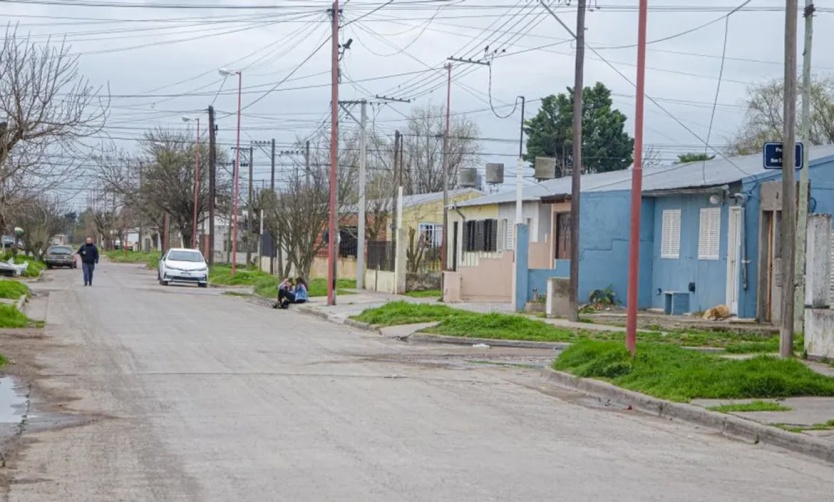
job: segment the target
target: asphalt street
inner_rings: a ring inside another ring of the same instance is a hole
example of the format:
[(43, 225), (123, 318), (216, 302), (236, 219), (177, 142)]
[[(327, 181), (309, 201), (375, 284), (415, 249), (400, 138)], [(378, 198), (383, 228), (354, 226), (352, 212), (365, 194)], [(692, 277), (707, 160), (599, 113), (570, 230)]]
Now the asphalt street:
[(481, 363), (493, 356), (505, 362), (543, 360), (549, 355), (526, 352), (484, 353), (465, 348), (409, 345), (290, 311), (276, 311), (209, 289), (158, 286), (153, 273), (131, 265), (101, 264), (93, 288), (81, 287), (81, 271), (55, 271), (38, 288), (48, 292), (45, 334), (57, 344), (37, 356), (41, 375), (35, 390), (47, 396), (71, 396), (66, 413), (87, 418), (84, 424), (45, 430), (34, 428), (23, 435), (25, 447), (10, 468), (11, 481), (4, 498), (11, 501), (477, 501), (500, 500), (621, 501), (830, 501), (834, 495), (833, 466), (775, 449), (739, 442), (683, 424), (611, 408), (589, 406), (542, 390), (536, 369)]

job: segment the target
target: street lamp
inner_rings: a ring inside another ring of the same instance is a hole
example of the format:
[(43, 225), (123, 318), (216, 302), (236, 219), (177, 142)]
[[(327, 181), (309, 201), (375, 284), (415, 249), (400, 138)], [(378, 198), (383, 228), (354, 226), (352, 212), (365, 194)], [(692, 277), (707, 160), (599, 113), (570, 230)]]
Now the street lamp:
[(238, 104), (237, 117), (236, 158), (234, 174), (233, 230), (232, 245), (232, 252), (231, 275), (233, 278), (236, 272), (237, 246), (238, 214), (239, 190), (240, 147), (241, 109), (242, 71), (232, 71), (224, 69), (220, 69), (219, 74), (226, 77), (236, 75), (238, 76)]
[(198, 213), (200, 182), (200, 117), (192, 118), (183, 116), (182, 119), (185, 122), (196, 121), (196, 137), (195, 160), (194, 200), (193, 224), (192, 229), (192, 248), (197, 249), (197, 235)]

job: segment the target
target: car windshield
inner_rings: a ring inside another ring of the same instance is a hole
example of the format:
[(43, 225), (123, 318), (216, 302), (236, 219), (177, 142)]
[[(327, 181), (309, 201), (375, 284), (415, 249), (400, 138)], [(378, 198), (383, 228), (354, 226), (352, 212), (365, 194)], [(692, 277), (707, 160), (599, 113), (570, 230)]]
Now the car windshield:
[(180, 251), (171, 251), (168, 256), (167, 260), (169, 261), (192, 262), (196, 263), (203, 262), (202, 254), (196, 252)]
[(48, 250), (47, 254), (60, 255), (68, 255), (72, 254), (72, 249), (68, 247), (53, 247)]

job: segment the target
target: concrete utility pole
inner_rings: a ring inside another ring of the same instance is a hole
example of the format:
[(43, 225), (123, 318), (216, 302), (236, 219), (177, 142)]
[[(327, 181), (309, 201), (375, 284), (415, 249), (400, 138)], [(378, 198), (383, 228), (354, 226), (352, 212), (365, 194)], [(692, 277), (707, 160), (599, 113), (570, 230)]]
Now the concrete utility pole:
[(799, 332), (804, 332), (804, 320), (806, 269), (805, 261), (806, 257), (808, 208), (809, 192), (809, 156), (811, 119), (810, 115), (811, 105), (811, 75), (813, 28), (813, 18), (815, 7), (812, 0), (805, 0), (804, 16), (805, 20), (805, 30), (803, 60), (802, 109), (800, 128), (800, 136), (805, 145), (802, 167), (800, 175), (797, 230), (796, 264), (797, 279), (795, 293), (794, 331)]
[(208, 110), (209, 118), (209, 250), (208, 263), (211, 267), (214, 263), (215, 239), (215, 215), (216, 193), (216, 136), (215, 113), (213, 106), (209, 106)]
[(274, 138), (271, 141), (271, 172), (270, 185), (270, 189), (274, 194), (275, 188), (275, 160), (276, 142)]
[[(271, 141), (271, 169), (270, 190), (273, 197), (275, 196), (275, 156), (276, 142), (274, 138)], [(275, 273), (274, 267), (275, 265), (276, 251), (273, 245), (270, 255), (270, 264), (269, 269), (271, 275)], [(276, 236), (271, 236), (271, 241), (273, 244), (279, 241)], [(263, 226), (263, 216), (260, 224)]]
[(785, 357), (793, 357), (794, 316), (794, 303), (789, 296), (795, 287), (796, 217), (795, 149), (796, 137), (796, 126), (797, 68), (796, 54), (797, 44), (797, 16), (798, 0), (786, 0), (785, 56), (783, 130), (783, 162), (782, 166), (783, 182), (781, 227), (782, 233), (782, 291), (788, 297), (783, 300), (780, 333), (780, 356)]
[(309, 187), (310, 183), (310, 141), (308, 140), (305, 145), (305, 179), (306, 187)]
[(367, 107), (367, 102), (363, 100), (361, 103), (360, 148), (359, 194), (358, 223), (357, 260), (357, 274), (356, 281), (358, 289), (364, 289), (365, 261), (366, 206), (366, 177), (367, 147), (366, 143)]
[(575, 76), (574, 93), (573, 126), (573, 152), (572, 175), (571, 204), (571, 246), (569, 304), (569, 319), (574, 322), (578, 321), (579, 250), (579, 229), (582, 162), (582, 123), (584, 74), (585, 28), (586, 0), (579, 0), (577, 8), (577, 18)]
[[(447, 98), (445, 114), (445, 126), (443, 140), (443, 213), (442, 227), (441, 248), (441, 267), (442, 271), (448, 270), (447, 259), (448, 210), (448, 196), (449, 174), (450, 167), (449, 162), (450, 121), (451, 89), (452, 65), (450, 61), (447, 65)], [(443, 281), (441, 278), (441, 288), (443, 288)]]
[(523, 153), (524, 126), (525, 108), (525, 103), (526, 101), (524, 96), (520, 96), (521, 102), (521, 120), (520, 131), (519, 152), (516, 169), (516, 194), (515, 217), (515, 224), (517, 225), (523, 223), (522, 190), (522, 181), (524, 164)]
[(338, 143), (339, 73), (338, 61), (339, 57), (339, 21), (340, 15), (339, 0), (334, 0), (332, 8), (332, 28), (331, 83), (331, 133), (330, 156), (330, 183), (328, 239), (328, 285), (327, 306), (336, 305), (336, 290), (335, 285), (336, 281), (337, 223), (337, 180), (338, 158)]
[(249, 151), (249, 159), (248, 172), (249, 176), (248, 199), (247, 235), (248, 233), (246, 256), (247, 268), (251, 262), (252, 248), (252, 240), (253, 234), (252, 221), (254, 216), (253, 211), (254, 196), (253, 175), (254, 147), (250, 146)]

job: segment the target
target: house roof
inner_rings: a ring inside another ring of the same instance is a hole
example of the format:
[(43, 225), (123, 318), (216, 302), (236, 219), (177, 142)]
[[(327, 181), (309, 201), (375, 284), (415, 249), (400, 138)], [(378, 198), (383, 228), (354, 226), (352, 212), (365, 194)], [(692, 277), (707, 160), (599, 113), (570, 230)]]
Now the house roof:
[[(430, 193), (424, 193), (420, 194), (404, 195), (402, 201), (402, 205), (403, 209), (407, 209), (443, 200), (443, 192), (434, 192)], [(484, 192), (471, 188), (466, 188), (462, 189), (448, 190), (448, 197), (451, 199), (462, 196), (471, 194), (476, 195), (484, 195)], [(354, 204), (345, 207), (342, 213), (354, 213), (358, 211), (358, 206)]]
[[(747, 179), (777, 174), (778, 172), (764, 169), (762, 154), (726, 158), (719, 158), (705, 162), (668, 165), (644, 169), (643, 174), (643, 192), (649, 192), (667, 190), (694, 189), (710, 187), (734, 183)], [(582, 193), (631, 190), (631, 169), (611, 172), (587, 174), (582, 176)], [(536, 201), (544, 197), (571, 193), (571, 177), (565, 177), (546, 181), (535, 185), (525, 187), (522, 191), (522, 201)], [(514, 190), (457, 203), (457, 207), (467, 207), (514, 202), (517, 198)], [(811, 164), (834, 157), (834, 145), (811, 147), (808, 151)]]

